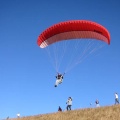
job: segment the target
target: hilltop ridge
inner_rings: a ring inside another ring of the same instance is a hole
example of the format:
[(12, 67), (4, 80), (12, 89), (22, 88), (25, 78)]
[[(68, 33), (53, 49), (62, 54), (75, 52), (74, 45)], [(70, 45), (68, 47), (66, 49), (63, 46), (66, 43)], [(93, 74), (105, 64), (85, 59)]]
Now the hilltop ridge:
[(13, 120), (120, 120), (120, 105), (115, 105), (111, 106), (108, 106), (96, 108), (92, 108), (80, 109), (68, 111), (63, 112), (59, 112), (46, 114), (40, 115), (30, 116), (18, 118), (14, 118)]

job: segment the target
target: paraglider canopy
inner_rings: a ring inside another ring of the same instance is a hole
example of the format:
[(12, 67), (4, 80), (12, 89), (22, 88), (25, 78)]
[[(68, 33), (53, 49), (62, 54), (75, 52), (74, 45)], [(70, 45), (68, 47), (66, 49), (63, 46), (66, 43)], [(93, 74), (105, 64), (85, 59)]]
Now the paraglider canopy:
[(37, 43), (41, 48), (44, 48), (51, 44), (52, 44), (59, 41), (65, 40), (76, 39), (85, 38), (101, 40), (107, 43), (108, 44), (110, 44), (110, 35), (107, 29), (101, 25), (95, 22), (90, 21), (86, 20), (71, 20), (69, 21), (61, 22), (57, 24), (55, 24), (44, 31), (42, 32), (38, 38)]
[(43, 50), (47, 52), (49, 58), (48, 61), (51, 61), (56, 71), (56, 72), (63, 71), (65, 74), (78, 64), (80, 63), (90, 55), (92, 55), (99, 49), (103, 47), (103, 44), (107, 43), (109, 46), (110, 42), (110, 35), (108, 30), (103, 26), (95, 22), (87, 20), (68, 20), (70, 21), (61, 22), (53, 25), (48, 28), (41, 33), (38, 38), (37, 41), (38, 46), (41, 46), (39, 47), (44, 49)]

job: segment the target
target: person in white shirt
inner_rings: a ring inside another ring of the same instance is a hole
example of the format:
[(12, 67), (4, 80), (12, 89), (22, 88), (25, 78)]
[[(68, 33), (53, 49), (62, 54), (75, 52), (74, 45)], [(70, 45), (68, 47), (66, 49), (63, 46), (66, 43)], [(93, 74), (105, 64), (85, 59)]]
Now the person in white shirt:
[(66, 109), (68, 110), (66, 111), (71, 110), (72, 103), (72, 99), (73, 98), (69, 97), (66, 103), (67, 105)]
[(96, 106), (96, 107), (100, 107), (99, 102), (99, 100), (97, 98), (95, 102)]
[(119, 94), (115, 93), (115, 104), (117, 104), (118, 103), (119, 105), (119, 100), (118, 95)]
[(18, 119), (20, 117), (20, 113), (18, 113), (17, 115)]

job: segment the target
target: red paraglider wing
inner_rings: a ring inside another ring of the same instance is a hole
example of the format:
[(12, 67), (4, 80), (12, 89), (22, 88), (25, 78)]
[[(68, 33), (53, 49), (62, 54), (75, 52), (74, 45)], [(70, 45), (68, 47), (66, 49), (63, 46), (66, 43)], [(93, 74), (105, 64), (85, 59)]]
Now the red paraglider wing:
[(101, 40), (107, 43), (108, 44), (110, 44), (110, 35), (107, 29), (101, 25), (97, 23), (91, 21), (85, 20), (72, 20), (70, 21), (62, 22), (54, 25), (50, 27), (41, 33), (39, 37), (38, 36), (37, 44), (42, 48), (44, 48), (49, 45), (56, 42), (64, 40), (75, 39), (85, 38)]

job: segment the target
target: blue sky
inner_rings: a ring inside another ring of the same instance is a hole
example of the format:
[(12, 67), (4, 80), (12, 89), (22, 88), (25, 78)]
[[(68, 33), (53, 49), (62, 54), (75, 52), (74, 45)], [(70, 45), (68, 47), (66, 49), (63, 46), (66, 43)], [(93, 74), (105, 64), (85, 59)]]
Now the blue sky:
[[(101, 106), (112, 105), (114, 104), (114, 93), (117, 92), (120, 94), (119, 84), (120, 86), (120, 46), (119, 48), (120, 40), (120, 13), (119, 15), (120, 7), (120, 1), (118, 0), (115, 1), (111, 0), (90, 0), (92, 1), (84, 0), (59, 0), (61, 1), (51, 0), (52, 1), (46, 0), (41, 1), (39, 0), (0, 0), (0, 118), (6, 118), (7, 116), (14, 118), (18, 112), (23, 116), (27, 116), (40, 114), (56, 112), (59, 105), (64, 109), (66, 108), (66, 101), (69, 96), (73, 97), (73, 104), (72, 109), (76, 109), (90, 107), (89, 103), (93, 103), (92, 107), (94, 107), (94, 100), (99, 99)], [(109, 46), (107, 45), (101, 50), (99, 56), (94, 56), (90, 59), (87, 59), (65, 75), (64, 81), (61, 85), (56, 88), (54, 88), (55, 77), (56, 73), (53, 67), (50, 63), (46, 55), (43, 50), (41, 50), (37, 44), (37, 39), (40, 33), (48, 27), (54, 24), (63, 21), (70, 20), (74, 20), (76, 19), (84, 19), (94, 21), (104, 26), (109, 30), (111, 37), (111, 43)]]

